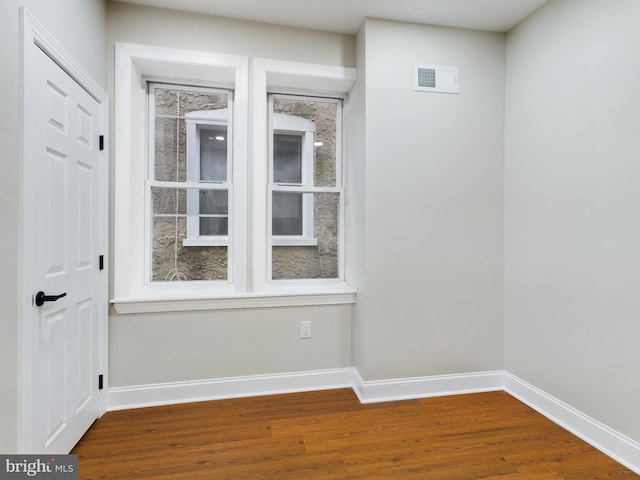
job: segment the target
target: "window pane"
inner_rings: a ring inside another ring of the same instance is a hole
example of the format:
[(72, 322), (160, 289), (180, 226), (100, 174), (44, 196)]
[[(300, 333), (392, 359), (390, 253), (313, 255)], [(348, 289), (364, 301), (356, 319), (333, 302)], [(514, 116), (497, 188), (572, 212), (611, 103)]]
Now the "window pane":
[[(336, 186), (336, 161), (337, 125), (338, 105), (335, 100), (290, 98), (282, 97), (273, 97), (273, 112), (304, 118), (315, 123), (315, 130), (313, 169), (313, 178), (314, 186), (327, 187)], [(274, 164), (274, 176), (276, 170)], [(278, 183), (275, 177), (274, 182)]]
[(303, 221), (303, 194), (284, 192), (274, 192), (272, 202), (273, 215), (272, 216), (272, 235), (302, 235)]
[[(340, 194), (333, 193), (304, 194), (311, 197), (313, 209), (313, 235), (318, 244), (311, 246), (300, 245), (272, 246), (272, 279), (279, 279), (338, 278), (339, 238), (339, 214)], [(297, 195), (301, 198), (301, 194), (289, 194), (288, 192), (283, 195)], [(280, 195), (284, 192), (274, 192), (274, 201), (276, 194)]]
[(285, 184), (302, 184), (302, 135), (292, 135), (274, 134), (273, 170), (274, 183)]
[(186, 196), (186, 190), (177, 188), (157, 188), (155, 187), (151, 189), (153, 209), (153, 215), (186, 215), (186, 209), (187, 205)]
[(227, 182), (227, 130), (226, 126), (209, 126), (202, 125), (199, 127), (200, 147), (200, 180), (210, 182)]
[(228, 93), (217, 93), (181, 90), (180, 93), (179, 114), (182, 118), (188, 113), (193, 112), (211, 110), (215, 110), (227, 108), (228, 104)]
[(155, 88), (155, 105), (156, 115), (177, 116), (178, 114), (178, 100), (179, 92), (180, 91), (160, 88)]
[(224, 190), (201, 190), (199, 195), (200, 207), (200, 236), (226, 236), (228, 233), (228, 191)]
[(228, 227), (228, 219), (225, 215), (225, 217), (200, 217), (200, 235), (209, 236), (221, 236), (227, 235)]
[(222, 109), (228, 107), (228, 94), (225, 92), (212, 92), (193, 90), (187, 88), (179, 89), (155, 87), (155, 104), (156, 115), (161, 116), (184, 117), (186, 113), (197, 111)]
[[(169, 188), (153, 187), (151, 193), (152, 204), (151, 247), (151, 280), (155, 282), (186, 280), (226, 280), (228, 276), (228, 250), (226, 246), (184, 246), (184, 241), (187, 237), (187, 223), (189, 216), (187, 212), (187, 201), (190, 191), (182, 188)], [(209, 210), (215, 212), (220, 211), (221, 207), (214, 202), (214, 206), (208, 206)], [(219, 197), (226, 197), (227, 191), (216, 191)], [(197, 190), (193, 192), (198, 194)]]
[(186, 177), (185, 148), (186, 128), (184, 120), (175, 118), (169, 118), (157, 117), (155, 123), (155, 141), (154, 178), (160, 181), (185, 181)]
[[(193, 112), (202, 112), (205, 117), (207, 112), (228, 108), (229, 94), (225, 92), (211, 92), (182, 89), (163, 88), (158, 86), (153, 90), (154, 94), (155, 117), (154, 160), (154, 172), (153, 179), (161, 181), (186, 181), (187, 177), (186, 156), (186, 131), (185, 114)], [(227, 135), (226, 126), (208, 128), (202, 137), (205, 143), (201, 147), (200, 154), (204, 156), (201, 167), (202, 173), (201, 180), (208, 181), (226, 181), (227, 177), (226, 141)], [(216, 140), (223, 137), (224, 141)], [(214, 140), (209, 142), (210, 136)]]

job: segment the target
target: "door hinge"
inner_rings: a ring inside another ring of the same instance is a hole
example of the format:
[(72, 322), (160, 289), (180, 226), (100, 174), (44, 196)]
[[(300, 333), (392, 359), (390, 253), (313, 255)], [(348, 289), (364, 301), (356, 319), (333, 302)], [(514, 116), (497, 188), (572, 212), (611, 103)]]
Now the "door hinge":
[(99, 150), (102, 151), (104, 150), (104, 135), (100, 135), (99, 138)]
[(99, 269), (100, 271), (104, 270), (104, 255), (100, 255), (99, 258)]
[(98, 384), (98, 389), (101, 390), (104, 388), (104, 378), (103, 374), (101, 374), (99, 375)]

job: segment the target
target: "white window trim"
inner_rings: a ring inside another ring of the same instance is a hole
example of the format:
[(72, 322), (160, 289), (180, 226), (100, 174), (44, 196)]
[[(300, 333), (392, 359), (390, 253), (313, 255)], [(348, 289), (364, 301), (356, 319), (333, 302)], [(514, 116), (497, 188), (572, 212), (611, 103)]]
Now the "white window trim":
[[(356, 79), (356, 69), (265, 59), (254, 59), (252, 63), (252, 96), (253, 100), (251, 122), (253, 138), (257, 145), (269, 145), (270, 127), (262, 120), (269, 115), (269, 102), (268, 93), (277, 93), (346, 99)], [(339, 278), (331, 279), (271, 280), (271, 260), (270, 215), (255, 217), (253, 224), (253, 284), (256, 291), (277, 295), (295, 291), (301, 294), (340, 292), (345, 297), (345, 303), (355, 302), (355, 290), (345, 282), (344, 261), (344, 234), (340, 238)], [(268, 198), (270, 193), (284, 187), (270, 185), (269, 159), (269, 148), (255, 148), (252, 160), (253, 184), (253, 210), (261, 208), (263, 199)], [(337, 178), (333, 192), (341, 193), (343, 203), (342, 214), (339, 220), (339, 231), (344, 232), (344, 178)], [(330, 191), (331, 189), (319, 189), (315, 187), (302, 187), (301, 191), (309, 193)], [(337, 128), (337, 135), (342, 135), (343, 126), (341, 122)], [(344, 142), (339, 142), (342, 146), (344, 152)]]
[[(247, 239), (246, 224), (248, 120), (248, 57), (127, 44), (116, 43), (115, 112), (115, 153), (114, 238), (114, 286), (112, 303), (118, 312), (123, 313), (133, 310), (144, 311), (146, 303), (160, 300), (168, 302), (168, 310), (180, 310), (182, 303), (197, 299), (233, 296), (247, 291)], [(193, 85), (210, 86), (234, 90), (233, 119), (235, 134), (232, 139), (235, 164), (233, 172), (234, 201), (241, 203), (234, 220), (234, 248), (229, 247), (229, 261), (234, 267), (227, 281), (193, 282), (150, 282), (147, 273), (149, 267), (145, 248), (149, 238), (149, 222), (143, 221), (149, 200), (145, 187), (148, 164), (148, 119), (141, 112), (147, 112), (147, 80), (162, 83), (184, 83), (185, 77)]]
[[(267, 215), (263, 214), (268, 184), (268, 117), (267, 92), (328, 96), (346, 96), (355, 82), (355, 69), (260, 59), (252, 59), (251, 93), (249, 89), (249, 57), (117, 43), (115, 61), (116, 72), (115, 92), (114, 289), (112, 303), (118, 313), (131, 313), (318, 305), (355, 303), (355, 291), (345, 282), (342, 268), (339, 279), (269, 282), (267, 277), (271, 241), (267, 236)], [(145, 282), (145, 221), (145, 193), (144, 182), (147, 177), (147, 120), (139, 113), (147, 110), (146, 84), (147, 80), (234, 89), (233, 122), (234, 133), (233, 140), (234, 163), (233, 174), (235, 212), (233, 249), (229, 252), (233, 259), (233, 276), (226, 282)], [(249, 124), (249, 93), (252, 97), (251, 120)], [(250, 229), (247, 215), (253, 215)], [(247, 204), (251, 187), (251, 203)]]

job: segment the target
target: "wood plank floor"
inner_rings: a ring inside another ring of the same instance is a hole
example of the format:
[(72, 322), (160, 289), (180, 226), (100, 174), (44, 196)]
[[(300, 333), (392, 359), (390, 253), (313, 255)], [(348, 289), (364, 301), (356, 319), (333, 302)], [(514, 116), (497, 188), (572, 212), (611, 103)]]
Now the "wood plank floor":
[(504, 392), (494, 392), (362, 405), (350, 389), (335, 390), (196, 403), (112, 412), (97, 421), (72, 452), (79, 455), (79, 479), (240, 480), (251, 479), (306, 480), (385, 479), (456, 480), (485, 479), (489, 480), (636, 479), (640, 477), (609, 458)]

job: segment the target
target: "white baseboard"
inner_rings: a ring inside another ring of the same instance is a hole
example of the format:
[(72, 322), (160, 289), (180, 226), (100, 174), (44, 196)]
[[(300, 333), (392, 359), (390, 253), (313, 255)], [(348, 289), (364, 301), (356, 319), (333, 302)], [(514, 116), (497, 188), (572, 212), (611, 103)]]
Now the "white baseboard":
[(577, 436), (636, 473), (640, 475), (640, 443), (634, 441), (579, 411), (569, 405), (511, 374), (504, 371), (504, 390), (511, 395), (520, 400), (552, 421)]
[(108, 410), (116, 410), (210, 400), (339, 388), (353, 388), (361, 403), (368, 403), (503, 390), (636, 473), (640, 474), (640, 443), (634, 441), (506, 371), (494, 371), (372, 381), (364, 381), (355, 368), (337, 369), (216, 379), (208, 380), (110, 388), (108, 392)]
[(353, 384), (353, 369), (349, 368), (251, 376), (234, 377), (197, 381), (192, 381), (110, 388), (108, 394), (108, 411), (172, 404), (253, 396), (339, 388), (350, 388)]
[(362, 403), (371, 403), (438, 396), (472, 393), (502, 390), (504, 372), (496, 371), (409, 378), (375, 381), (364, 381), (354, 368), (354, 390)]

